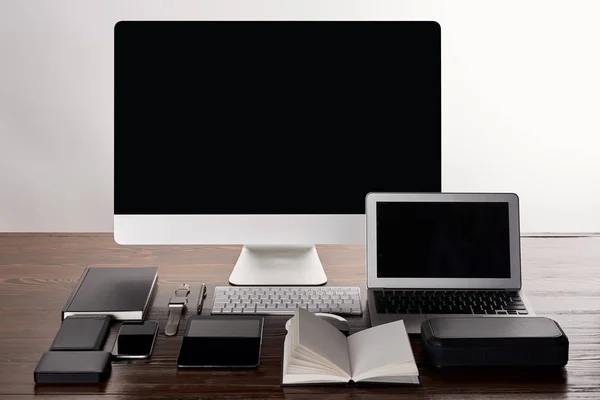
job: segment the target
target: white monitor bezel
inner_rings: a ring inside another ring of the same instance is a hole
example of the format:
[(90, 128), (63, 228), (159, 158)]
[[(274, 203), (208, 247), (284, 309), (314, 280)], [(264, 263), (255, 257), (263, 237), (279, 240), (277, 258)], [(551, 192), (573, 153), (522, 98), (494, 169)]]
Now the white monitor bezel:
[(294, 245), (323, 245), (352, 244), (365, 245), (365, 214), (331, 214), (297, 215), (293, 214), (253, 215), (163, 215), (114, 215), (114, 239), (118, 244), (127, 245)]
[[(367, 235), (366, 240), (367, 288), (440, 289), (509, 289), (520, 290), (522, 285), (521, 264), (519, 208), (519, 200), (517, 195), (513, 193), (369, 193), (366, 197), (366, 219)], [(416, 202), (507, 202), (509, 207), (510, 262), (511, 275), (509, 279), (472, 278), (381, 278), (377, 277), (377, 256), (376, 203), (381, 202)]]

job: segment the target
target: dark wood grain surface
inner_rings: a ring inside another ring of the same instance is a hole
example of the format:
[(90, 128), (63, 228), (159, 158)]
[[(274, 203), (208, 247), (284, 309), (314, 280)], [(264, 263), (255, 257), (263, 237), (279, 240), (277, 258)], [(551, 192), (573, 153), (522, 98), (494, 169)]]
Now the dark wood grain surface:
[[(418, 341), (413, 338), (413, 347), (423, 383), (418, 387), (349, 388), (343, 387), (280, 387), (281, 348), (285, 334), (283, 317), (268, 317), (266, 321), (260, 368), (247, 371), (180, 371), (175, 366), (183, 328), (175, 338), (159, 335), (151, 360), (114, 363), (112, 375), (108, 383), (100, 385), (58, 386), (36, 386), (33, 382), (33, 371), (42, 353), (48, 349), (60, 324), (60, 311), (85, 267), (94, 266), (134, 266), (153, 265), (159, 267), (159, 289), (149, 318), (160, 320), (162, 332), (166, 318), (166, 303), (178, 284), (185, 281), (191, 285), (190, 302), (196, 304), (200, 281), (209, 285), (208, 299), (203, 314), (208, 314), (214, 285), (227, 285), (227, 279), (240, 250), (240, 246), (118, 246), (110, 234), (0, 234), (0, 398), (26, 398), (36, 395), (60, 400), (73, 394), (82, 398), (155, 399), (170, 398), (208, 398), (249, 399), (253, 398), (380, 399), (457, 399), (475, 398), (498, 399), (600, 399), (600, 237), (542, 237), (522, 238), (524, 287), (538, 315), (548, 316), (559, 322), (570, 339), (570, 359), (566, 368), (560, 371), (482, 370), (439, 371), (422, 366)], [(365, 252), (363, 246), (318, 246), (319, 253), (329, 278), (329, 285), (356, 285), (365, 290)], [(350, 318), (352, 332), (369, 327), (368, 316), (366, 312), (363, 317)], [(105, 348), (112, 348), (116, 331), (113, 327)]]

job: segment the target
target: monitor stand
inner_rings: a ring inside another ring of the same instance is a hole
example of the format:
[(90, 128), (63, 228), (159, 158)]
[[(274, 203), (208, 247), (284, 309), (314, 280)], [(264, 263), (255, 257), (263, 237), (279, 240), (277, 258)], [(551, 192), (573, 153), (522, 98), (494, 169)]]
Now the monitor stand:
[(323, 285), (328, 281), (316, 249), (314, 245), (295, 246), (261, 245), (244, 245), (229, 279), (229, 284), (240, 286), (314, 286)]

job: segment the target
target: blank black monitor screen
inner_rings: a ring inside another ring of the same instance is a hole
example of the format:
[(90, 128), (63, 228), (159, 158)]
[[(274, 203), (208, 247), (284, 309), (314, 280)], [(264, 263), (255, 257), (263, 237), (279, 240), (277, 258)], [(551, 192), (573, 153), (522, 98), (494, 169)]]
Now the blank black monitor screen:
[(507, 202), (381, 202), (376, 205), (377, 221), (377, 277), (384, 278), (510, 278), (510, 251), (509, 206)]
[(123, 21), (115, 26), (115, 159), (114, 214), (365, 214), (365, 195), (370, 192), (441, 192), (441, 30), (436, 22), (291, 22), (239, 21), (183, 22)]

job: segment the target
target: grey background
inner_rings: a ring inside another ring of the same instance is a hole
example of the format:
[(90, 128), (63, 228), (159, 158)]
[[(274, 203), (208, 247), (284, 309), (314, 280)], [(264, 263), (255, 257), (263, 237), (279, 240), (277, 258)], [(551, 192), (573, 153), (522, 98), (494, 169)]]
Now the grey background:
[(362, 19), (437, 20), (442, 24), (443, 56), (443, 190), (448, 191), (508, 191), (520, 194), (523, 232), (600, 232), (600, 117), (600, 53), (596, 49), (600, 40), (599, 1), (572, 0), (482, 1), (478, 0), (332, 1), (145, 1), (141, 0), (101, 1), (0, 1), (0, 231), (112, 231), (113, 115), (112, 28), (117, 21), (127, 19), (195, 20), (200, 19)]

